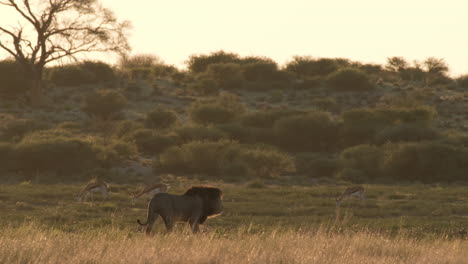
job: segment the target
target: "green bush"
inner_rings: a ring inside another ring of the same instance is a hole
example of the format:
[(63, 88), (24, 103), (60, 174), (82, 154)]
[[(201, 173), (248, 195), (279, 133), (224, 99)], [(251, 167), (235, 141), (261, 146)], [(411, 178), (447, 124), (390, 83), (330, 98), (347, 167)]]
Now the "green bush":
[(189, 110), (189, 114), (191, 118), (191, 120), (197, 124), (205, 125), (212, 124), (218, 124), (227, 123), (232, 121), (239, 116), (245, 111), (245, 107), (240, 101), (237, 97), (229, 95), (223, 95), (225, 96), (215, 97), (198, 101), (192, 104)]
[(0, 173), (3, 172), (7, 172), (15, 170), (17, 170), (19, 165), (18, 161), (14, 147), (14, 144), (4, 142), (0, 142), (0, 157), (2, 157), (0, 160)]
[(166, 129), (171, 127), (176, 124), (177, 120), (177, 115), (174, 111), (162, 108), (155, 108), (146, 115), (146, 117), (145, 124), (147, 128), (160, 129)]
[(77, 137), (69, 137), (60, 132), (50, 133), (53, 131), (44, 131), (29, 134), (16, 145), (15, 149), (17, 153), (19, 162), (21, 165), (20, 169), (30, 174), (32, 173), (48, 171), (63, 172), (75, 172), (82, 171), (97, 165), (97, 153), (91, 141)]
[(14, 61), (10, 60), (2, 60), (0, 63), (0, 97), (7, 98), (15, 98), (26, 93), (30, 86), (28, 79), (20, 65)]
[(177, 144), (179, 141), (177, 137), (173, 135), (160, 134), (153, 130), (147, 129), (139, 129), (133, 133), (132, 137), (139, 151), (144, 154), (148, 155), (152, 155), (159, 154), (168, 148)]
[(272, 128), (275, 122), (280, 119), (286, 117), (300, 114), (304, 113), (303, 111), (288, 109), (274, 109), (270, 110), (263, 110), (251, 112), (244, 114), (241, 118), (241, 123), (245, 126), (263, 128)]
[(392, 127), (389, 127), (380, 131), (375, 137), (375, 141), (377, 144), (381, 144), (390, 142), (394, 143), (403, 142), (413, 142), (433, 140), (439, 139), (441, 136), (439, 132), (434, 128), (417, 125), (410, 125), (405, 124), (396, 126)]
[(287, 150), (294, 151), (310, 152), (319, 151), (329, 151), (334, 148), (338, 137), (339, 128), (337, 122), (333, 120), (327, 113), (316, 111), (318, 112), (311, 112), (307, 114), (285, 117), (275, 122), (274, 131), (278, 145)]
[(91, 84), (108, 83), (114, 81), (116, 77), (116, 73), (112, 67), (106, 63), (94, 61), (85, 61), (81, 63), (71, 64), (62, 66), (58, 66), (47, 69), (47, 73), (48, 79), (57, 85), (64, 86), (78, 86), (82, 84)]
[(195, 123), (203, 125), (214, 124), (218, 124), (231, 122), (235, 118), (237, 114), (233, 111), (220, 105), (210, 104), (203, 105), (199, 105), (195, 106), (190, 109), (190, 114), (191, 118)]
[(359, 145), (343, 150), (340, 156), (340, 160), (343, 169), (348, 169), (352, 170), (359, 171), (363, 174), (362, 176), (369, 180), (374, 180), (377, 178), (381, 177), (381, 169), (384, 159), (384, 151), (378, 147), (369, 145)]
[(244, 79), (251, 82), (264, 81), (268, 81), (275, 80), (278, 75), (278, 66), (275, 61), (269, 60), (271, 61), (260, 61), (243, 64), (241, 68)]
[(374, 87), (370, 81), (370, 79), (367, 74), (357, 69), (345, 68), (346, 69), (341, 69), (329, 75), (327, 79), (327, 85), (333, 89), (337, 91), (347, 92), (360, 91), (367, 91), (373, 89)]
[(468, 179), (466, 172), (468, 168), (468, 151), (466, 148), (434, 142), (421, 142), (417, 143), (404, 143), (392, 146), (387, 148), (384, 166), (384, 170), (387, 176), (394, 179), (402, 181), (439, 182), (462, 181), (467, 181)]
[(277, 142), (276, 141), (274, 131), (270, 128), (264, 128), (244, 126), (238, 123), (231, 123), (227, 124), (221, 124), (216, 127), (227, 134), (230, 139), (238, 141), (242, 143), (249, 144), (263, 143), (273, 145)]
[(322, 87), (323, 79), (322, 77), (309, 77), (299, 82), (294, 84), (294, 88), (298, 90), (310, 90), (319, 88), (321, 85)]
[(226, 63), (240, 63), (240, 58), (237, 54), (224, 52), (225, 51), (217, 51), (219, 52), (214, 52), (209, 55), (192, 55), (186, 63), (187, 63), (189, 71), (193, 73), (201, 73), (207, 70), (209, 65), (213, 64)]
[(468, 88), (468, 75), (462, 75), (464, 76), (460, 76), (457, 80), (458, 85), (463, 88)]
[(197, 80), (190, 86), (190, 89), (194, 90), (196, 94), (206, 96), (216, 96), (219, 94), (220, 90), (215, 80), (211, 79), (209, 76), (203, 75), (199, 76)]
[(221, 164), (225, 158), (226, 155), (231, 149), (240, 147), (237, 143), (226, 141), (209, 142), (207, 141), (194, 141), (178, 146), (173, 146), (162, 153), (159, 158), (158, 169), (165, 171), (188, 173), (199, 173), (213, 175), (219, 174), (221, 170)]
[(246, 172), (253, 177), (272, 177), (294, 171), (294, 164), (291, 158), (287, 154), (279, 152), (270, 148), (248, 147), (235, 142), (222, 140), (217, 142), (203, 141), (193, 141), (183, 145), (169, 148), (160, 156), (155, 165), (158, 170), (185, 173), (199, 173), (214, 176), (224, 173), (228, 176), (232, 176), (236, 173), (242, 174)]
[(14, 119), (5, 121), (2, 127), (0, 127), (0, 140), (11, 141), (19, 141), (25, 135), (34, 131), (41, 130), (49, 128), (49, 127), (46, 123), (34, 120), (28, 119)]
[(286, 70), (294, 73), (300, 76), (310, 76), (308, 77), (319, 76), (324, 77), (328, 75), (333, 72), (337, 71), (339, 68), (348, 66), (350, 64), (348, 60), (344, 59), (333, 59), (325, 58), (315, 59), (311, 57), (305, 56), (295, 56), (293, 60), (286, 65)]
[(142, 129), (144, 126), (140, 123), (135, 121), (129, 120), (122, 120), (124, 121), (119, 121), (115, 126), (113, 130), (113, 135), (117, 137), (118, 138), (126, 139), (126, 140), (130, 139), (133, 134), (136, 130)]
[(312, 100), (312, 105), (316, 106), (319, 110), (323, 111), (330, 112), (337, 110), (338, 106), (338, 105), (335, 99), (330, 97), (326, 97), (324, 98), (316, 98)]
[(338, 171), (339, 167), (339, 163), (337, 159), (329, 156), (317, 153), (300, 153), (295, 157), (297, 173), (302, 174), (316, 178), (321, 177), (331, 177)]
[(93, 74), (93, 78), (90, 81), (91, 84), (106, 83), (113, 82), (116, 78), (116, 74), (113, 68), (108, 64), (102, 62), (96, 61), (85, 61), (80, 64), (80, 67), (84, 70)]
[(436, 114), (432, 108), (422, 106), (424, 107), (400, 108), (354, 109), (344, 112), (342, 116), (343, 120), (342, 136), (344, 145), (349, 146), (361, 144), (372, 143), (378, 133), (385, 129), (399, 125), (430, 126)]
[(91, 116), (100, 118), (104, 119), (108, 119), (112, 117), (112, 115), (118, 114), (127, 104), (127, 99), (123, 95), (116, 91), (108, 90), (98, 90), (98, 91), (88, 95), (85, 100), (82, 110)]
[(104, 144), (99, 144), (94, 146), (97, 151), (97, 159), (100, 166), (106, 168), (110, 168), (113, 166), (120, 165), (126, 160), (134, 158), (138, 153), (136, 145), (132, 143), (113, 139), (115, 140), (108, 141)]
[(206, 71), (206, 75), (210, 78), (215, 81), (216, 86), (222, 89), (239, 89), (242, 87), (244, 80), (242, 75), (241, 68), (239, 64), (231, 63), (217, 63), (215, 64), (210, 64)]
[(174, 130), (175, 133), (178, 137), (181, 143), (187, 143), (193, 141), (218, 141), (222, 139), (226, 139), (227, 137), (226, 133), (217, 128), (213, 127), (193, 126), (182, 126), (184, 127), (179, 127)]
[(295, 165), (292, 159), (288, 154), (275, 150), (271, 148), (264, 148), (254, 147), (241, 151), (237, 159), (241, 161), (241, 163), (246, 165), (247, 172), (249, 176), (254, 177), (266, 178), (273, 177), (277, 177), (282, 175), (280, 174), (295, 172)]
[(78, 86), (82, 84), (92, 84), (95, 77), (94, 73), (84, 69), (78, 64), (71, 64), (69, 65), (59, 66), (48, 69), (48, 77), (51, 81), (57, 85), (62, 86)]

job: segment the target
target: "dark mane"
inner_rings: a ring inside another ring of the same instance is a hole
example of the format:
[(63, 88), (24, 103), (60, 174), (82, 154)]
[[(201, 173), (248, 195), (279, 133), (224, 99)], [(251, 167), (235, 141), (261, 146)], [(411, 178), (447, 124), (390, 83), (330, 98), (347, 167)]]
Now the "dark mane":
[(206, 199), (211, 199), (213, 200), (218, 199), (222, 197), (222, 191), (219, 189), (214, 187), (208, 186), (194, 186), (187, 190), (184, 194), (184, 195), (191, 196), (199, 196)]

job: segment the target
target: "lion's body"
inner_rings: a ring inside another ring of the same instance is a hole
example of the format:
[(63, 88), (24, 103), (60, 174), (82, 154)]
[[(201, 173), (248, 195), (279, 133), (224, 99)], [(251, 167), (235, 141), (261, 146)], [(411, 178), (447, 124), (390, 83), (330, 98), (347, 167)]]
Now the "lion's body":
[(159, 215), (165, 223), (167, 231), (171, 231), (175, 222), (188, 222), (195, 233), (199, 230), (199, 224), (203, 224), (209, 216), (220, 214), (223, 208), (222, 203), (222, 194), (219, 189), (211, 187), (193, 187), (182, 195), (176, 195), (165, 193), (159, 193), (154, 196), (149, 203), (148, 208), (147, 222), (144, 224), (137, 220), (140, 225), (146, 225), (146, 233), (150, 234), (153, 226)]

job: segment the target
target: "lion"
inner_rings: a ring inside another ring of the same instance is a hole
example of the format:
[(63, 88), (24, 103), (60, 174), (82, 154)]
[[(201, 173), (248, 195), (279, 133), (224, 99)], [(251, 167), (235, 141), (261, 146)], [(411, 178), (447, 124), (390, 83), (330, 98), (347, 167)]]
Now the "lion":
[(147, 219), (146, 223), (141, 223), (139, 219), (136, 221), (142, 226), (146, 226), (145, 231), (147, 235), (150, 235), (153, 226), (159, 214), (163, 220), (168, 232), (172, 231), (175, 222), (188, 222), (193, 232), (195, 233), (199, 231), (199, 224), (204, 224), (207, 218), (220, 215), (223, 209), (222, 198), (222, 191), (218, 188), (207, 186), (196, 186), (190, 188), (182, 195), (176, 195), (165, 193), (158, 193), (152, 198), (148, 205)]

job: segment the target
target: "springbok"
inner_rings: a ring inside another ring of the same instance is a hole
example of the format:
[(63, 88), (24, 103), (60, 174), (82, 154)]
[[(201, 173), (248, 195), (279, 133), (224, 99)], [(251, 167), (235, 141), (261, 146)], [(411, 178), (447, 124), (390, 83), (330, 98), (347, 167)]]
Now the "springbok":
[(151, 185), (146, 185), (144, 188), (132, 195), (132, 201), (131, 199), (132, 205), (135, 205), (136, 204), (136, 200), (142, 197), (142, 196), (146, 196), (146, 197), (151, 199), (155, 194), (160, 193), (166, 193), (170, 187), (169, 185), (165, 184), (155, 184)]
[(354, 187), (349, 187), (340, 195), (336, 198), (336, 206), (339, 207), (342, 201), (353, 197), (360, 198), (358, 199), (362, 200), (366, 199), (364, 192), (365, 192), (364, 188), (361, 186), (352, 186)]
[(94, 201), (93, 197), (93, 193), (96, 192), (101, 192), (104, 198), (107, 199), (109, 198), (110, 187), (108, 183), (102, 180), (96, 180), (98, 181), (93, 181), (88, 183), (78, 194), (77, 197), (77, 202), (86, 201), (88, 196), (91, 195), (92, 202), (93, 201)]

